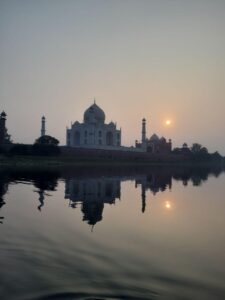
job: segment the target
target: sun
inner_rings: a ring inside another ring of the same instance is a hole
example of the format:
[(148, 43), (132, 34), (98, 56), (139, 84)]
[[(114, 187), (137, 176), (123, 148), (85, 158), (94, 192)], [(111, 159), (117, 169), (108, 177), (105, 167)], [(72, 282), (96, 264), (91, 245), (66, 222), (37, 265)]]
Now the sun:
[(167, 119), (169, 120), (166, 120), (165, 124), (168, 126), (172, 125), (171, 124), (171, 120)]
[(165, 201), (165, 207), (168, 211), (169, 210), (172, 208), (171, 202), (169, 201)]

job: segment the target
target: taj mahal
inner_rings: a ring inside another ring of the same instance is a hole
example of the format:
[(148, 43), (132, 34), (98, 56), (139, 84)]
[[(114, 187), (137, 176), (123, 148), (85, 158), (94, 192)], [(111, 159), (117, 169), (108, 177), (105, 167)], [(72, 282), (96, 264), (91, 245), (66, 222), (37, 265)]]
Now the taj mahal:
[(84, 112), (83, 123), (79, 123), (77, 120), (73, 125), (72, 123), (71, 129), (67, 129), (67, 146), (72, 147), (96, 148), (105, 149), (116, 148), (120, 148), (121, 144), (121, 129), (117, 129), (115, 123), (111, 122), (108, 124), (105, 123), (105, 113), (95, 102)]
[(159, 138), (155, 133), (149, 138), (147, 138), (146, 133), (146, 119), (142, 119), (142, 124), (141, 141), (135, 140), (135, 146), (128, 147), (121, 145), (121, 129), (122, 128), (118, 129), (116, 123), (112, 122), (108, 123), (105, 122), (105, 112), (98, 106), (95, 101), (90, 107), (85, 110), (82, 123), (77, 121), (71, 124), (71, 128), (67, 128), (66, 133), (66, 143), (67, 147), (80, 148), (99, 149), (108, 150), (133, 151), (138, 152), (161, 153), (165, 154), (171, 152), (172, 144), (171, 140), (167, 141), (164, 137)]

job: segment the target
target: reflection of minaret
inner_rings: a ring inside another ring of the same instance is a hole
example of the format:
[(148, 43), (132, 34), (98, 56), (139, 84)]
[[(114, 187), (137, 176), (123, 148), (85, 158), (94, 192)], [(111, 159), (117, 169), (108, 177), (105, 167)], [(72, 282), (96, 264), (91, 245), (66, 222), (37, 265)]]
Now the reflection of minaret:
[(38, 207), (39, 211), (41, 211), (41, 207), (44, 206), (44, 190), (39, 190), (38, 192), (39, 196), (39, 200), (40, 204)]
[[(6, 182), (2, 181), (0, 181), (0, 210), (1, 208), (1, 207), (5, 205), (5, 202), (3, 196), (4, 196), (8, 189), (8, 184)], [(0, 224), (4, 223), (3, 222), (2, 219), (3, 221), (4, 217), (0, 216)]]
[[(3, 199), (4, 198), (0, 198), (0, 210), (2, 206), (6, 204), (5, 203)], [(0, 224), (4, 223), (1, 221), (5, 218), (1, 216), (0, 217)]]
[(142, 195), (141, 193), (142, 199), (142, 213), (146, 212), (145, 211), (146, 203), (146, 193), (144, 185), (142, 183), (142, 188), (141, 186), (142, 190)]
[(45, 125), (45, 118), (43, 115), (41, 123), (41, 136), (44, 136), (46, 132)]
[(56, 191), (57, 182), (58, 178), (58, 173), (52, 172), (46, 172), (43, 174), (37, 174), (33, 176), (34, 186), (38, 189), (33, 192), (37, 192), (39, 194), (39, 198), (38, 199), (40, 203), (37, 208), (38, 208), (39, 211), (41, 211), (41, 209), (44, 205), (45, 197), (49, 197), (52, 195), (47, 193), (49, 191)]
[(39, 194), (39, 198), (38, 199), (40, 203), (41, 204), (37, 206), (38, 210), (41, 211), (41, 209), (44, 205), (45, 196), (46, 196), (50, 197), (51, 195), (45, 192), (45, 189), (40, 188), (40, 189), (33, 192), (37, 192)]

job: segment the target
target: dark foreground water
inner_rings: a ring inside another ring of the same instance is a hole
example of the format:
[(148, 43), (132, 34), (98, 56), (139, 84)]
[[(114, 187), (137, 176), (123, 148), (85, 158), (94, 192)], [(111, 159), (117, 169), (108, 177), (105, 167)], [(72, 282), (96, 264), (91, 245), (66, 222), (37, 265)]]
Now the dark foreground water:
[(5, 171), (1, 173), (0, 188), (0, 299), (139, 299), (180, 299), (184, 300), (203, 299), (225, 299), (225, 174), (218, 168), (203, 169), (133, 168), (80, 168), (58, 172), (19, 172)]

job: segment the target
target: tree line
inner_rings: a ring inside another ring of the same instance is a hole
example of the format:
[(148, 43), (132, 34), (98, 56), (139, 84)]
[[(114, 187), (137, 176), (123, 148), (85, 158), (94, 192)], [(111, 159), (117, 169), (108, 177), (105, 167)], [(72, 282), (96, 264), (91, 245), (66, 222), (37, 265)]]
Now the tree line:
[(20, 155), (29, 156), (53, 156), (58, 155), (61, 153), (59, 145), (59, 141), (55, 138), (51, 136), (47, 135), (45, 135), (40, 137), (35, 141), (33, 145), (27, 144), (16, 144), (10, 145), (12, 146), (7, 149), (3, 149), (5, 148), (0, 149), (0, 153), (4, 154), (8, 156)]

